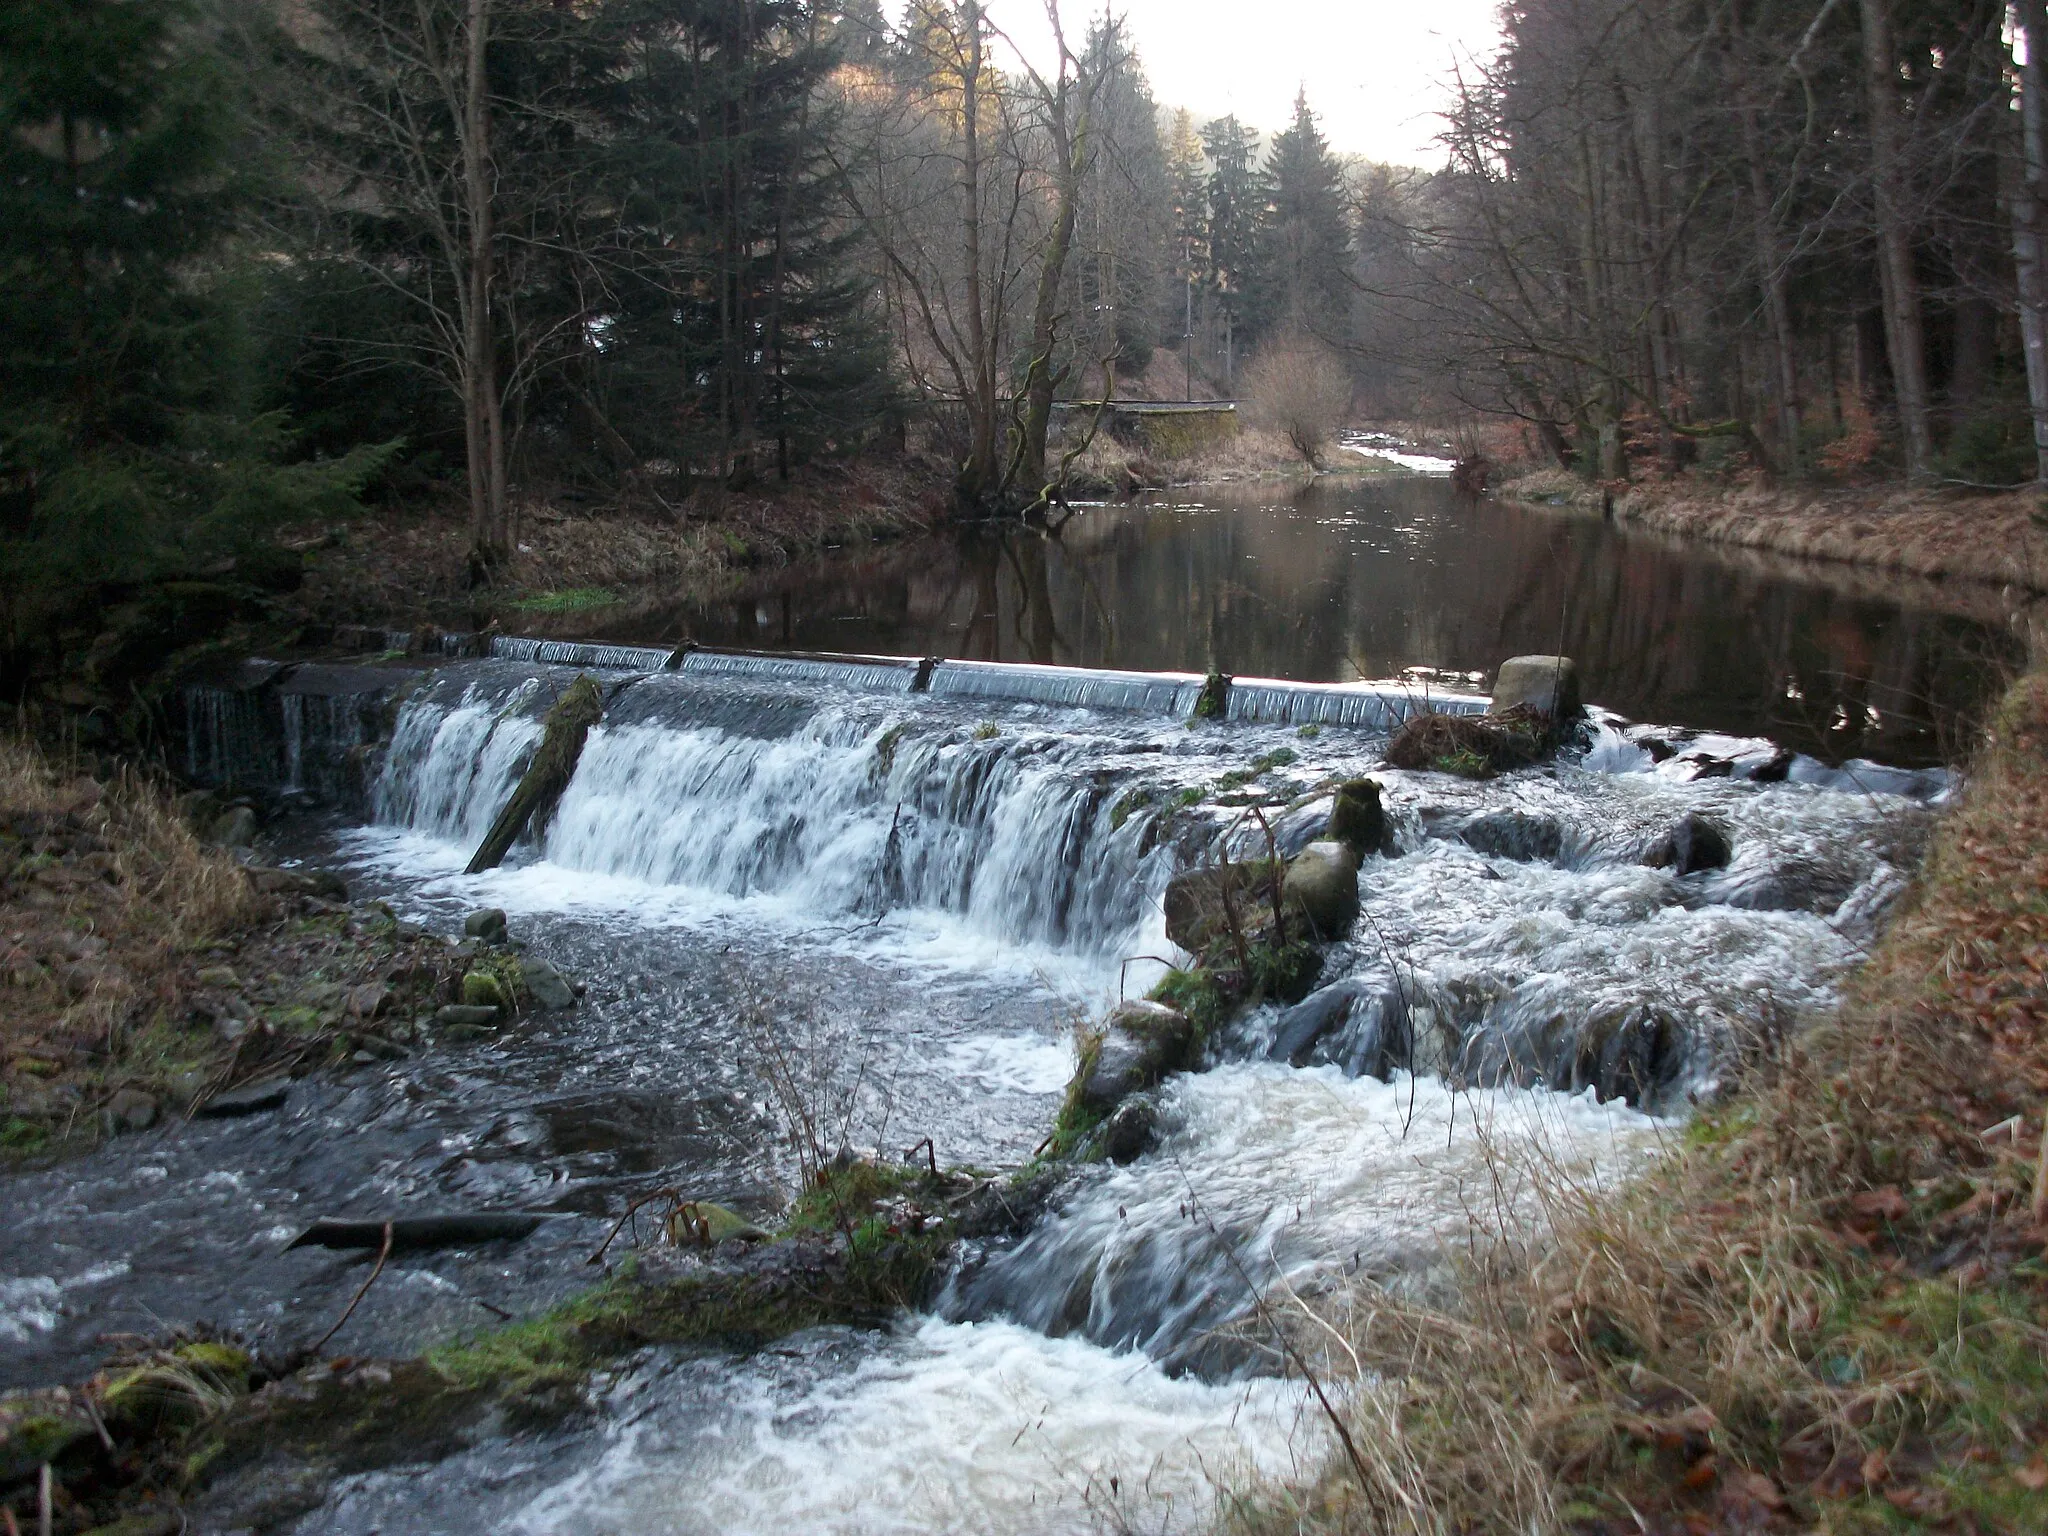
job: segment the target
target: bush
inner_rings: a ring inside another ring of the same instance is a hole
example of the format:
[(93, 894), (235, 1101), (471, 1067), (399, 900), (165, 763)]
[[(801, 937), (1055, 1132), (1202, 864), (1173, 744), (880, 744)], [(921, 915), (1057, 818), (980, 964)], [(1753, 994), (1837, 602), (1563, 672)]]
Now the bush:
[(1281, 432), (1309, 466), (1321, 468), (1321, 452), (1349, 418), (1353, 385), (1341, 363), (1329, 349), (1310, 337), (1294, 334), (1277, 338), (1261, 351), (1246, 375), (1246, 391), (1253, 423)]

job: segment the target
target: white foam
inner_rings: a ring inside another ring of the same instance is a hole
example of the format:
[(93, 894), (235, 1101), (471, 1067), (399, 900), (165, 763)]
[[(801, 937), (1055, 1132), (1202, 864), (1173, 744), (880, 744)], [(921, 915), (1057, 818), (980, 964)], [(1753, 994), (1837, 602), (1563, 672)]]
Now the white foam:
[(0, 1341), (25, 1342), (34, 1334), (48, 1333), (57, 1325), (62, 1288), (55, 1279), (45, 1276), (0, 1279)]
[(1119, 1514), (1134, 1516), (1147, 1531), (1197, 1530), (1214, 1522), (1220, 1491), (1296, 1470), (1322, 1448), (1299, 1387), (1270, 1379), (1228, 1387), (1168, 1377), (1148, 1361), (1002, 1324), (927, 1323), (845, 1375), (818, 1380), (793, 1400), (745, 1369), (722, 1387), (727, 1409), (715, 1423), (672, 1431), (648, 1419), (624, 1429), (597, 1465), (538, 1495), (509, 1525), (530, 1534), (601, 1531), (642, 1536), (926, 1536), (954, 1532), (991, 1536), (1063, 1536), (1116, 1527)]

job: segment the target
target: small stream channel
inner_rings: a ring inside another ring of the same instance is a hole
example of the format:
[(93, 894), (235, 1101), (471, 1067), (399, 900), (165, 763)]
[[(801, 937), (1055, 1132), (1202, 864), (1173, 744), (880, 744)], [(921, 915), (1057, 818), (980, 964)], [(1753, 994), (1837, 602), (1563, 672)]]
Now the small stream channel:
[[(301, 780), (368, 760), (360, 814), (307, 813), (279, 829), (290, 853), (343, 867), (353, 888), (444, 934), (480, 905), (505, 908), (517, 939), (589, 988), (575, 1010), (537, 1016), (497, 1039), (302, 1081), (276, 1114), (167, 1127), (0, 1185), (0, 1383), (80, 1376), (108, 1334), (205, 1319), (279, 1346), (318, 1336), (362, 1280), (360, 1258), (282, 1247), (313, 1216), (485, 1207), (554, 1213), (528, 1240), (395, 1259), (333, 1350), (401, 1354), (549, 1304), (591, 1283), (585, 1258), (631, 1198), (664, 1185), (772, 1218), (795, 1178), (761, 1064), (771, 1049), (799, 1058), (852, 1146), (896, 1158), (929, 1136), (942, 1162), (1001, 1169), (1029, 1159), (1072, 1071), (1071, 1027), (1152, 984), (1171, 955), (1158, 902), (1175, 869), (1248, 845), (1242, 802), (1262, 801), (1285, 850), (1319, 834), (1333, 781), (1369, 773), (1384, 784), (1400, 856), (1366, 861), (1363, 922), (1329, 957), (1310, 1014), (1258, 1010), (1213, 1042), (1207, 1068), (1164, 1089), (1158, 1147), (1125, 1167), (1090, 1167), (1024, 1239), (970, 1250), (927, 1313), (878, 1333), (818, 1329), (756, 1354), (653, 1350), (600, 1383), (593, 1412), (552, 1430), (489, 1439), (443, 1463), (352, 1477), (290, 1527), (301, 1532), (1047, 1532), (1200, 1528), (1223, 1490), (1314, 1465), (1324, 1443), (1302, 1391), (1232, 1333), (1258, 1287), (1310, 1293), (1357, 1275), (1427, 1287), (1478, 1198), (1540, 1215), (1529, 1167), (1590, 1184), (1626, 1177), (1758, 1037), (1828, 1005), (1916, 862), (1947, 776), (1924, 765), (1931, 726), (1832, 733), (1899, 749), (1887, 765), (1840, 751), (1789, 757), (1750, 714), (1641, 724), (1603, 710), (1560, 762), (1481, 784), (1385, 767), (1387, 729), (1424, 694), (1466, 709), (1445, 681), (1507, 653), (1408, 630), (1386, 670), (1436, 669), (1380, 689), (1238, 686), (1230, 719), (1187, 723), (1213, 658), (1111, 596), (1117, 645), (1090, 660), (1181, 668), (1172, 678), (1024, 666), (906, 669), (701, 655), (670, 671), (663, 651), (590, 657), (613, 695), (545, 839), (485, 876), (461, 870), (533, 751), (545, 707), (580, 672), (537, 647), (382, 674), (389, 744), (365, 756), (376, 708), (277, 709), (229, 688), (193, 696), (195, 755)], [(1787, 589), (1780, 610), (1820, 614), (1804, 639), (1731, 641), (1719, 697), (1785, 697), (1855, 647), (1890, 669), (1830, 682), (1839, 698), (1900, 700), (2005, 644), (1994, 627)], [(1243, 586), (1260, 587), (1275, 514), (1213, 506), (1180, 515), (1177, 545), (1146, 508), (1112, 514), (1116, 560), (1178, 560), (1199, 596), (1218, 529), (1235, 528)], [(1727, 828), (1728, 866), (1683, 876), (1642, 863), (1647, 846), (1691, 812)], [(1453, 532), (1384, 548), (1388, 584), (1449, 580)], [(878, 650), (958, 655), (940, 633), (840, 631)], [(201, 1529), (258, 1525), (263, 1489), (227, 1489)], [(1413, 508), (1438, 488), (1400, 478), (1364, 498)], [(1389, 1071), (1382, 1044), (1396, 1014), (1419, 1071)], [(1477, 569), (1496, 569), (1479, 527), (1465, 530)]]

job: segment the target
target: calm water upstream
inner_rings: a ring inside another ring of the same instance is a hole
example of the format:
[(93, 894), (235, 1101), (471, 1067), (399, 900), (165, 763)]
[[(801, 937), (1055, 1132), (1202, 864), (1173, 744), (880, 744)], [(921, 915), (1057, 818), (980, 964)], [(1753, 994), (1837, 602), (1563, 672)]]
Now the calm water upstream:
[(906, 654), (1339, 681), (1393, 676), (1412, 666), (1485, 673), (1510, 654), (1561, 650), (1582, 662), (1594, 700), (1626, 716), (1771, 737), (1830, 760), (1859, 755), (1912, 764), (1939, 760), (1954, 712), (1972, 710), (2019, 649), (1999, 621), (1996, 594), (1910, 590), (1906, 600), (1852, 569), (1683, 545), (1572, 513), (1458, 496), (1440, 476), (1394, 476), (1201, 488), (1086, 509), (1057, 539), (989, 534), (905, 544), (871, 555), (794, 565), (709, 608), (640, 603), (595, 627), (620, 638)]

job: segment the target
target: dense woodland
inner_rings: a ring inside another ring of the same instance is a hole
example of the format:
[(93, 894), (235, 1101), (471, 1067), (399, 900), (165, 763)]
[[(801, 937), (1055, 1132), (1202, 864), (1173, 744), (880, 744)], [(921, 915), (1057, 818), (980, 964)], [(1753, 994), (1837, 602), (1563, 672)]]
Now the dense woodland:
[(1502, 51), (1465, 70), (1435, 168), (1387, 168), (1334, 155), (1306, 99), (1277, 134), (1156, 102), (1137, 50), (1111, 12), (1026, 62), (978, 0), (893, 7), (748, 0), (13, 0), (0, 15), (0, 550), (17, 638), (60, 593), (254, 565), (273, 528), (341, 514), (364, 497), (467, 505), (476, 583), (489, 584), (515, 544), (521, 498), (546, 494), (716, 518), (721, 495), (828, 458), (892, 452), (912, 429), (945, 449), (962, 515), (1029, 517), (1057, 492), (1065, 462), (1052, 407), (1141, 386), (1163, 395), (1235, 396), (1262, 354), (1339, 360), (1359, 414), (1452, 423), (1518, 422), (1529, 450), (1603, 479), (1690, 467), (1804, 478), (1886, 474), (2000, 484), (2032, 480), (2047, 462), (2042, 77), (2023, 40), (2043, 33), (2041, 0), (1534, 0), (1506, 7)]

